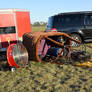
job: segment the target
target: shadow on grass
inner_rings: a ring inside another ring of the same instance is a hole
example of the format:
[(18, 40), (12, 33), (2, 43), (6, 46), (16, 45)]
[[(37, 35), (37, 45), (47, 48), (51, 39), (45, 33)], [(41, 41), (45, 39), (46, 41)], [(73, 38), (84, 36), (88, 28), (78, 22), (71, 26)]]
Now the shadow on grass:
[(6, 71), (10, 70), (9, 64), (8, 64), (6, 55), (2, 55), (0, 58), (0, 71)]

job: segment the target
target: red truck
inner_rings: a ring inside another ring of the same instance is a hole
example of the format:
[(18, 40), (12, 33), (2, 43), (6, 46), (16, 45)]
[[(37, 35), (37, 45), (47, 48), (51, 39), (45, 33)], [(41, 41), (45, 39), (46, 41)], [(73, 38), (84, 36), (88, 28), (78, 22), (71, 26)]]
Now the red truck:
[(22, 35), (27, 32), (31, 32), (31, 28), (30, 17), (30, 12), (28, 10), (16, 9), (0, 9), (0, 53), (6, 51), (8, 46), (9, 46), (9, 44), (15, 43), (19, 40), (22, 40)]

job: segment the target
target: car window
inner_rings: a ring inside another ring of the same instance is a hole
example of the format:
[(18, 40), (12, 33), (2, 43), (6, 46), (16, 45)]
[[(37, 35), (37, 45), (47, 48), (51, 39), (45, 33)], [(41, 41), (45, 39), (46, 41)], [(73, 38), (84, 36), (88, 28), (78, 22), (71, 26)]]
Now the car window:
[(87, 15), (85, 19), (86, 26), (87, 25), (92, 25), (92, 15)]
[(54, 21), (54, 28), (61, 29), (59, 28), (64, 28), (75, 27), (83, 25), (84, 22), (83, 19), (84, 18), (83, 15), (58, 15), (60, 16), (55, 16)]
[(72, 15), (71, 18), (71, 26), (76, 26), (74, 27), (81, 26), (84, 24), (84, 16), (80, 14), (76, 14), (78, 15)]
[(54, 22), (53, 27), (57, 29), (59, 29), (63, 27), (64, 27), (65, 23), (65, 19), (64, 16), (55, 16), (54, 18)]

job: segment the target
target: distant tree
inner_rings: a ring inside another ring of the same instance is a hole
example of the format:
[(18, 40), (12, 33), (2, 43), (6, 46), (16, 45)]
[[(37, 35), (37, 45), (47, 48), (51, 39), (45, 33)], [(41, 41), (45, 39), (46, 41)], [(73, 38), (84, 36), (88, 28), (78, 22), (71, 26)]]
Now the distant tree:
[(34, 22), (33, 26), (40, 26), (40, 23), (38, 22)]
[(45, 22), (35, 22), (31, 25), (34, 26), (46, 26), (47, 23)]
[(41, 26), (46, 26), (48, 24), (45, 22), (40, 22)]

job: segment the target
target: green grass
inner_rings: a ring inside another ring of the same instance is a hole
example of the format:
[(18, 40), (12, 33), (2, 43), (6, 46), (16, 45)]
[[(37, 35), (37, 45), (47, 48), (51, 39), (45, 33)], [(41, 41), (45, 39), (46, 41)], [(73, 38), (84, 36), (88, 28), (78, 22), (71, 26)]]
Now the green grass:
[(11, 71), (0, 71), (0, 92), (91, 92), (92, 88), (92, 69), (87, 69), (89, 68), (84, 69), (79, 67), (75, 67), (70, 65), (60, 65), (48, 63), (42, 64), (44, 63), (41, 63), (37, 65), (37, 62), (31, 62), (31, 66), (29, 68), (19, 69), (12, 73)]
[(31, 28), (32, 32), (44, 31), (45, 31), (46, 27), (45, 26), (41, 26), (37, 27), (32, 26)]
[[(6, 71), (0, 71), (0, 92), (92, 92), (92, 68), (85, 68), (77, 67), (70, 65), (61, 65), (49, 63), (40, 63), (32, 61), (29, 62), (31, 63), (30, 66), (28, 68), (24, 68), (18, 69), (14, 72), (12, 74), (12, 72), (8, 70)], [(44, 31), (45, 27), (32, 27), (32, 32), (37, 31)]]

